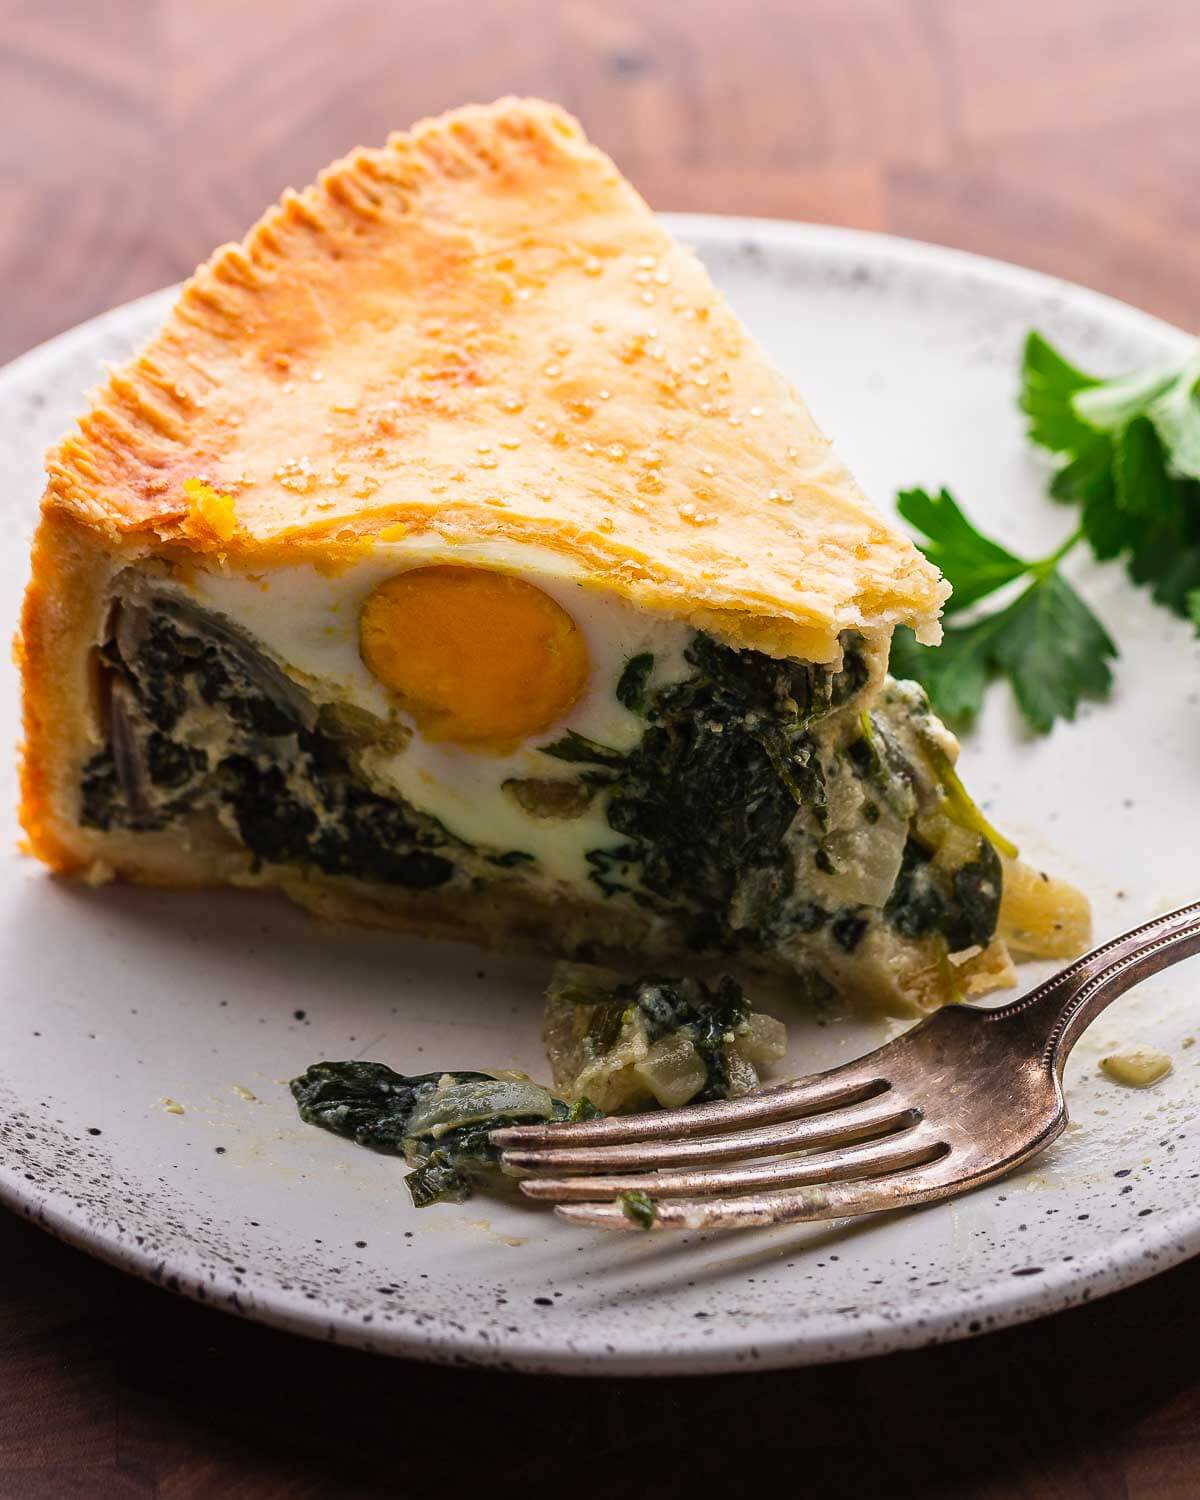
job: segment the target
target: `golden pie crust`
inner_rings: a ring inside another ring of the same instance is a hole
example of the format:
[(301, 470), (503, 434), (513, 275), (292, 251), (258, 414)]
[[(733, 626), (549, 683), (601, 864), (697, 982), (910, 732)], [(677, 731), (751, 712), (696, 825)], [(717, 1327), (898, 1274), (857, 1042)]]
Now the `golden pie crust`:
[(504, 100), (423, 122), (378, 150), (358, 150), (267, 212), (241, 243), (220, 249), (187, 283), (160, 333), (95, 396), (91, 409), (49, 455), (46, 508), (75, 518), (117, 549), (188, 549), (249, 568), (314, 554), (355, 556), (384, 528), (437, 533), (450, 542), (495, 537), (539, 543), (579, 562), (596, 586), (772, 654), (830, 661), (840, 631), (911, 625), (932, 641), (947, 588), (906, 536), (868, 503), (795, 392), (740, 325), (696, 258), (667, 235), (642, 199), (566, 113), (539, 101)]
[(636, 192), (568, 115), (543, 102), (508, 99), (422, 122), (377, 150), (358, 150), (268, 211), (240, 244), (221, 248), (186, 284), (161, 330), (132, 362), (112, 373), (74, 430), (53, 448), (17, 650), (26, 683), (22, 818), (31, 851), (57, 869), (168, 884), (270, 884), (323, 913), (505, 946), (572, 952), (601, 926), (619, 943), (668, 956), (679, 936), (605, 905), (489, 890), (466, 902), (457, 893), (381, 891), (351, 880), (261, 866), (216, 826), (138, 833), (83, 828), (78, 821), (79, 771), (107, 736), (92, 677), (113, 575), (129, 566), (257, 570), (310, 561), (331, 570), (369, 554), (378, 536), (528, 542), (561, 554), (590, 586), (715, 633), (731, 644), (814, 661), (835, 661), (846, 629), (884, 638), (901, 622), (934, 642), (946, 586), (905, 535), (867, 502), (796, 393), (741, 326), (695, 256), (668, 235)]

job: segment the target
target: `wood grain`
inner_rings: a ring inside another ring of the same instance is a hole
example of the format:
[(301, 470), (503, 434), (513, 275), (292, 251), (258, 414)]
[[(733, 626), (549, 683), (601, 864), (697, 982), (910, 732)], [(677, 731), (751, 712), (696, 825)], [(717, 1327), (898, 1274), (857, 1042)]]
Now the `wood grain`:
[(1027, 0), (739, 0), (253, 0), (0, 0), (0, 284), (5, 290), (1, 359), (108, 306), (182, 276), (218, 242), (239, 236), (267, 202), (358, 142), (374, 142), (423, 114), (508, 91), (543, 93), (576, 112), (656, 206), (816, 219), (911, 234), (1021, 261), (1105, 289), (1190, 327), (1200, 325), (1200, 25), (1188, 0)]
[[(1200, 24), (1188, 0), (601, 0), (0, 0), (0, 358), (7, 358), (92, 314), (182, 276), (218, 242), (239, 236), (267, 202), (348, 148), (453, 104), (511, 91), (545, 94), (576, 112), (656, 206), (824, 220), (913, 235), (1020, 261), (1099, 287), (1191, 328), (1200, 323)], [(476, 1486), (494, 1496), (561, 1491), (610, 1499), (747, 1492), (752, 1475), (776, 1465), (798, 1495), (974, 1500), (1194, 1500), (1200, 1493), (1200, 1262), (1090, 1308), (964, 1345), (814, 1371), (694, 1381), (544, 1381), (422, 1369), (313, 1346), (173, 1300), (62, 1247), (14, 1217), (0, 1216), (0, 1500), (127, 1497), (441, 1496)]]
[(12, 1216), (0, 1227), (0, 1495), (9, 1500), (65, 1496), (264, 1500), (268, 1497), (567, 1495), (618, 1500), (749, 1493), (753, 1476), (790, 1475), (789, 1496), (894, 1500), (1195, 1500), (1200, 1421), (1194, 1352), (1200, 1336), (1197, 1265), (1175, 1269), (1142, 1288), (1023, 1328), (921, 1352), (812, 1370), (655, 1381), (534, 1378), (414, 1366), (293, 1339), (174, 1298), (85, 1259)]

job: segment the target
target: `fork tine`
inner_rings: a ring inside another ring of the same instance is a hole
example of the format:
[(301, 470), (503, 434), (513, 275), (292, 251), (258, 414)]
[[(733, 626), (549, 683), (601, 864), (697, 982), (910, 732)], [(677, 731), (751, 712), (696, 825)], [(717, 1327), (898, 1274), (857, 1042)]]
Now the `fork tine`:
[[(911, 1206), (962, 1191), (969, 1184), (949, 1182), (928, 1172), (929, 1163), (909, 1171), (882, 1177), (868, 1183), (840, 1182), (738, 1197), (655, 1200), (655, 1216), (650, 1227), (657, 1230), (684, 1229), (688, 1230), (731, 1229), (853, 1217)], [(554, 1212), (573, 1223), (599, 1228), (630, 1229), (642, 1227), (629, 1218), (619, 1202), (558, 1203)]]
[(612, 1199), (630, 1190), (644, 1191), (655, 1199), (797, 1186), (873, 1177), (932, 1162), (947, 1153), (949, 1146), (926, 1135), (921, 1139), (889, 1137), (831, 1151), (728, 1168), (585, 1177), (522, 1179), (520, 1189), (528, 1197), (542, 1201), (588, 1201)]
[(796, 1118), (838, 1108), (882, 1093), (889, 1086), (876, 1067), (861, 1066), (876, 1055), (824, 1073), (811, 1075), (748, 1095), (671, 1110), (657, 1110), (572, 1123), (564, 1122), (507, 1127), (491, 1132), (491, 1143), (504, 1149), (511, 1147), (532, 1148), (571, 1142), (580, 1145), (610, 1145), (667, 1136), (677, 1138), (740, 1129), (749, 1124)]
[(501, 1165), (511, 1172), (554, 1170), (571, 1174), (609, 1170), (638, 1169), (689, 1163), (704, 1164), (816, 1147), (840, 1145), (886, 1135), (918, 1123), (922, 1113), (894, 1097), (890, 1090), (882, 1096), (835, 1111), (718, 1136), (635, 1141), (628, 1144), (574, 1147), (511, 1148), (502, 1152)]

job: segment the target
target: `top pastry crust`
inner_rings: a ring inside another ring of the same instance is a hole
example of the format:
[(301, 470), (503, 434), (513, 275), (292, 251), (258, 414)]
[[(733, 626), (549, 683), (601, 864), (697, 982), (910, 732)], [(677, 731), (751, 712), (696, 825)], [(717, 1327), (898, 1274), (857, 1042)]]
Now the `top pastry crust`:
[(539, 101), (506, 100), (456, 111), (333, 164), (303, 193), (286, 193), (239, 244), (221, 248), (187, 283), (160, 333), (104, 386), (75, 431), (49, 453), (46, 503), (95, 528), (117, 552), (197, 551), (239, 568), (361, 557), (377, 536), (437, 534), (449, 545), (493, 537), (539, 543), (569, 558), (588, 582), (746, 646), (817, 661), (835, 658), (840, 631), (909, 624), (933, 641), (946, 585), (905, 536), (869, 505), (794, 391), (745, 332), (695, 257), (666, 235), (642, 199), (567, 114)]

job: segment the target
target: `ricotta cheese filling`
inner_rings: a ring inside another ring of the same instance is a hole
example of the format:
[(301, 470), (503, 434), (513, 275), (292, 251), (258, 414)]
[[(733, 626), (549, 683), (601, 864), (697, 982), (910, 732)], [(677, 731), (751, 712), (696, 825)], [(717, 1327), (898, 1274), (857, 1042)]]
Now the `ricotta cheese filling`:
[[(680, 620), (652, 615), (582, 584), (557, 557), (477, 544), (446, 558), (401, 542), (331, 576), (305, 564), (262, 574), (133, 570), (118, 576), (96, 669), (106, 741), (81, 771), (81, 822), (90, 827), (146, 832), (214, 825), (260, 868), (284, 865), (416, 889), (473, 889), (492, 881), (596, 909), (594, 942), (605, 942), (604, 907), (632, 905), (672, 928), (695, 953), (758, 953), (841, 984), (850, 975), (892, 1000), (912, 987), (938, 1004), (960, 989), (952, 956), (986, 951), (996, 931), (1003, 875), (995, 835), (962, 793), (951, 766), (956, 747), (917, 688), (884, 677), (886, 641), (845, 633), (840, 663), (818, 666), (733, 648)], [(405, 633), (373, 656), (362, 624), (377, 602), (410, 590)], [(546, 649), (546, 692), (532, 682), (533, 707), (496, 690), (516, 653), (524, 683)], [(570, 690), (554, 723), (542, 721), (564, 682)], [(395, 680), (423, 685), (419, 707), (394, 687)], [(503, 726), (503, 738), (482, 738), (488, 712)], [(514, 739), (523, 717), (539, 727)], [(529, 618), (529, 641), (512, 634)]]
[(309, 565), (284, 569), (259, 577), (201, 572), (174, 588), (201, 608), (239, 624), (256, 645), (319, 702), (350, 706), (394, 727), (393, 737), (363, 748), (359, 769), (380, 796), (399, 798), (468, 845), (527, 853), (545, 877), (575, 887), (588, 887), (588, 851), (620, 843), (606, 823), (600, 798), (561, 800), (559, 816), (537, 815), (531, 807), (554, 807), (552, 791), (538, 800), (539, 785), (557, 782), (578, 786), (578, 770), (542, 753), (540, 746), (571, 732), (622, 751), (635, 746), (645, 726), (612, 691), (627, 661), (643, 653), (653, 654), (655, 683), (674, 681), (688, 671), (683, 653), (693, 632), (680, 620), (651, 615), (580, 583), (557, 554), (511, 544), (474, 544), (453, 549), (453, 560), (462, 567), (517, 568), (570, 616), (582, 638), (591, 669), (584, 690), (566, 714), (546, 731), (500, 750), (427, 738), (404, 705), (366, 666), (360, 649), (359, 622), (366, 601), (384, 580), (446, 559), (444, 544), (431, 553), (419, 543), (378, 545), (370, 560), (330, 578)]

